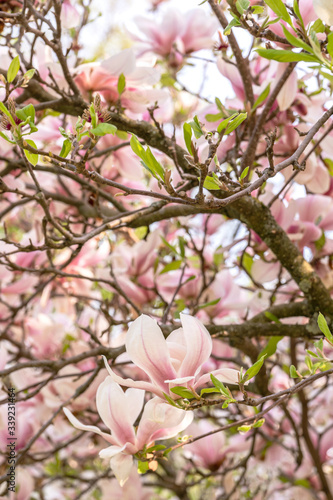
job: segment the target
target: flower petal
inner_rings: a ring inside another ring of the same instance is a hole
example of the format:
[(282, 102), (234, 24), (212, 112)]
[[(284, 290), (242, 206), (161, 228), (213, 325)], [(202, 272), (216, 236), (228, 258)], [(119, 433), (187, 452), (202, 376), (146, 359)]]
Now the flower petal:
[(130, 394), (127, 395), (115, 381), (111, 377), (107, 377), (103, 383), (98, 387), (96, 400), (98, 412), (106, 425), (110, 428), (112, 433), (117, 439), (119, 443), (128, 442), (134, 444), (136, 439), (133, 424), (142, 409), (144, 396), (144, 391), (137, 389), (132, 389)]
[(183, 328), (183, 332), (186, 343), (186, 355), (182, 363), (178, 372), (178, 377), (194, 376), (198, 373), (203, 363), (207, 362), (212, 350), (212, 342), (210, 334), (201, 322), (197, 319), (189, 315), (181, 314), (180, 315)]
[(120, 453), (111, 458), (110, 462), (110, 466), (116, 477), (121, 487), (125, 484), (128, 479), (130, 475), (133, 464), (133, 458), (131, 455), (127, 455), (122, 453)]
[(62, 408), (66, 416), (74, 427), (80, 430), (92, 432), (96, 433), (103, 437), (106, 440), (111, 443), (116, 445), (118, 444), (117, 440), (110, 435), (101, 431), (98, 427), (91, 425), (86, 425), (81, 423), (71, 412), (71, 411), (66, 408)]
[(153, 382), (164, 392), (168, 392), (168, 387), (164, 381), (168, 379), (176, 378), (177, 374), (172, 366), (166, 341), (161, 330), (157, 324), (156, 321), (145, 315), (142, 315), (131, 324), (126, 337), (126, 350), (131, 360), (139, 367), (146, 372)]

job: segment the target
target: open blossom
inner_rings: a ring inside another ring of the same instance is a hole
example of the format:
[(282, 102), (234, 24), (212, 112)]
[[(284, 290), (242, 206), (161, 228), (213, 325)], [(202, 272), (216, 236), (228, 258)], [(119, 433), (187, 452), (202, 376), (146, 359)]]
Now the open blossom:
[(100, 457), (110, 459), (110, 466), (121, 486), (128, 480), (133, 464), (133, 455), (143, 449), (145, 445), (150, 446), (156, 441), (173, 437), (189, 426), (193, 418), (192, 412), (186, 412), (163, 402), (158, 398), (153, 398), (146, 403), (137, 430), (135, 430), (134, 424), (143, 408), (145, 391), (138, 389), (129, 389), (124, 393), (120, 386), (109, 377), (97, 389), (96, 403), (98, 412), (104, 423), (111, 430), (110, 434), (102, 431), (96, 426), (83, 424), (65, 407), (64, 412), (70, 421), (77, 429), (97, 433), (112, 445), (98, 453)]
[[(148, 107), (157, 101), (162, 104), (168, 100), (168, 93), (163, 90), (150, 88), (159, 81), (160, 75), (157, 69), (149, 66), (139, 66), (132, 49), (127, 49), (106, 59), (102, 62), (87, 63), (80, 66), (75, 69), (75, 82), (83, 94), (88, 96), (93, 92), (99, 92), (109, 104), (115, 104), (120, 99), (121, 105), (134, 113), (144, 113)], [(126, 82), (126, 86), (120, 97), (118, 91), (118, 79), (121, 74), (125, 75)]]
[[(155, 320), (143, 314), (131, 324), (126, 337), (126, 350), (130, 359), (149, 376), (151, 382), (135, 381), (129, 378), (125, 379), (115, 374), (106, 363), (107, 368), (113, 380), (126, 387), (134, 387), (150, 391), (163, 399), (164, 393), (174, 398), (178, 397), (169, 390), (177, 386), (183, 386), (194, 389), (203, 385), (210, 381), (210, 373), (201, 373), (202, 366), (210, 357), (212, 350), (212, 339), (204, 325), (197, 319), (189, 315), (181, 314), (182, 328), (175, 330), (165, 339), (161, 330)], [(238, 384), (239, 371), (229, 368), (214, 370), (213, 375), (223, 382)]]
[(159, 23), (156, 18), (152, 19), (140, 16), (136, 18), (136, 23), (142, 34), (138, 36), (132, 35), (135, 40), (142, 42), (143, 52), (151, 51), (164, 57), (170, 56), (169, 62), (176, 66), (181, 65), (183, 60), (182, 54), (188, 54), (202, 49), (211, 48), (213, 44), (212, 38), (217, 28), (216, 20), (204, 14), (201, 9), (194, 9), (188, 12), (185, 17), (181, 12), (170, 8), (163, 12)]

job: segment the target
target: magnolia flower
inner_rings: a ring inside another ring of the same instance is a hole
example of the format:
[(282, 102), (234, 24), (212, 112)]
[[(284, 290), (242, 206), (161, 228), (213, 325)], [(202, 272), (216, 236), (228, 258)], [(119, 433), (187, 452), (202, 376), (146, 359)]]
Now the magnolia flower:
[(143, 449), (145, 445), (150, 446), (156, 441), (173, 437), (190, 425), (193, 418), (192, 412), (186, 412), (163, 402), (158, 398), (151, 399), (145, 406), (137, 430), (135, 430), (134, 423), (141, 412), (144, 402), (144, 391), (139, 389), (129, 389), (124, 393), (120, 386), (109, 377), (97, 389), (96, 403), (98, 412), (104, 423), (111, 430), (110, 434), (102, 431), (96, 426), (82, 424), (68, 409), (64, 408), (65, 415), (77, 429), (97, 433), (112, 445), (100, 451), (100, 457), (110, 459), (110, 466), (121, 486), (125, 484), (131, 472), (134, 454)]
[[(164, 393), (175, 399), (179, 397), (169, 390), (177, 386), (185, 386), (191, 389), (202, 386), (210, 381), (210, 373), (201, 374), (202, 365), (209, 359), (212, 351), (212, 340), (210, 334), (201, 322), (192, 316), (181, 314), (182, 327), (174, 331), (165, 339), (161, 330), (155, 320), (143, 314), (133, 322), (128, 331), (125, 344), (127, 353), (132, 362), (144, 371), (151, 381), (135, 381), (129, 378), (125, 379), (115, 374), (106, 362), (107, 368), (113, 380), (126, 387), (133, 387), (147, 390), (164, 399)], [(223, 382), (238, 384), (239, 371), (229, 368), (214, 370), (213, 375)]]
[(333, 24), (333, 5), (332, 0), (313, 0), (313, 5), (315, 12), (319, 18), (327, 24), (327, 25), (332, 26)]

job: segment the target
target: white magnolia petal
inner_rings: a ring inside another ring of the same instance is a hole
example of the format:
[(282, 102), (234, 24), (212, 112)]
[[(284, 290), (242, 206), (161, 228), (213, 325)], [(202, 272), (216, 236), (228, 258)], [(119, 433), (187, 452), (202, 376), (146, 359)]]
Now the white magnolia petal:
[(125, 484), (128, 479), (130, 475), (133, 464), (133, 458), (131, 455), (127, 455), (122, 453), (115, 455), (110, 461), (110, 466), (116, 477), (121, 487)]
[(180, 314), (180, 316), (183, 328), (183, 333), (185, 338), (187, 349), (186, 355), (178, 371), (178, 375), (181, 377), (192, 376), (196, 375), (200, 369), (203, 363), (207, 361), (210, 356), (212, 349), (212, 340), (209, 333), (205, 327), (197, 318), (184, 314)]
[(113, 444), (118, 444), (117, 440), (115, 439), (110, 435), (101, 431), (98, 427), (91, 425), (86, 425), (81, 423), (71, 412), (71, 411), (66, 408), (62, 408), (66, 416), (75, 428), (79, 429), (80, 430), (92, 432), (99, 434), (101, 436), (109, 442)]
[(126, 340), (126, 350), (131, 360), (140, 368), (146, 372), (154, 383), (163, 391), (167, 392), (167, 387), (163, 380), (176, 378), (177, 374), (172, 366), (166, 341), (161, 330), (155, 320), (146, 315), (142, 315), (131, 324), (127, 333)]

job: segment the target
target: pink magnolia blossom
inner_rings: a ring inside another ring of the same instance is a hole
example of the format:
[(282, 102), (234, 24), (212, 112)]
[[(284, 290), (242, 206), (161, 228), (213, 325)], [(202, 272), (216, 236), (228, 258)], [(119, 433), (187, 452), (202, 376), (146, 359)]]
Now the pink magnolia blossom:
[[(184, 386), (194, 389), (203, 385), (210, 381), (210, 373), (201, 374), (202, 365), (209, 359), (212, 349), (212, 339), (204, 325), (197, 318), (181, 313), (182, 328), (175, 330), (165, 339), (156, 321), (146, 315), (142, 315), (131, 324), (126, 337), (126, 350), (130, 359), (149, 376), (150, 382), (140, 381), (135, 381), (129, 378), (125, 379), (115, 374), (106, 362), (107, 368), (113, 380), (126, 387), (135, 387), (149, 391), (164, 399), (164, 393), (175, 399), (179, 397), (169, 390), (177, 386)], [(238, 384), (239, 371), (229, 368), (214, 370), (213, 374), (223, 382)]]
[(151, 19), (144, 17), (136, 17), (136, 23), (142, 35), (138, 36), (132, 35), (135, 40), (142, 42), (143, 52), (151, 51), (164, 57), (168, 56), (172, 66), (179, 66), (183, 63), (183, 58), (182, 54), (188, 54), (202, 49), (211, 48), (213, 43), (212, 37), (216, 30), (217, 26), (216, 20), (203, 13), (201, 9), (195, 9), (188, 12), (185, 17), (181, 12), (170, 8), (165, 10), (159, 22), (155, 18)]
[(152, 445), (156, 440), (172, 438), (191, 424), (193, 417), (192, 412), (186, 412), (163, 402), (158, 398), (153, 398), (146, 403), (137, 430), (135, 430), (134, 424), (143, 408), (145, 391), (138, 389), (129, 389), (124, 393), (121, 388), (111, 377), (107, 377), (97, 390), (96, 403), (98, 411), (104, 423), (111, 430), (110, 434), (102, 431), (96, 426), (83, 424), (65, 407), (64, 412), (72, 424), (78, 429), (93, 432), (98, 434), (112, 445), (98, 453), (100, 457), (110, 459), (110, 466), (122, 487), (129, 477), (133, 466), (133, 455), (147, 446)]
[[(168, 98), (168, 94), (165, 90), (154, 89), (150, 87), (158, 82), (160, 77), (159, 73), (156, 68), (138, 65), (134, 53), (131, 49), (127, 49), (101, 62), (83, 64), (75, 69), (75, 81), (79, 88), (87, 97), (94, 92), (98, 92), (103, 95), (106, 101), (111, 104), (115, 104), (120, 99), (122, 106), (135, 113), (142, 113), (146, 111), (148, 107), (157, 101), (163, 104)], [(120, 97), (117, 89), (118, 79), (121, 74), (125, 75), (126, 82), (126, 86)]]

